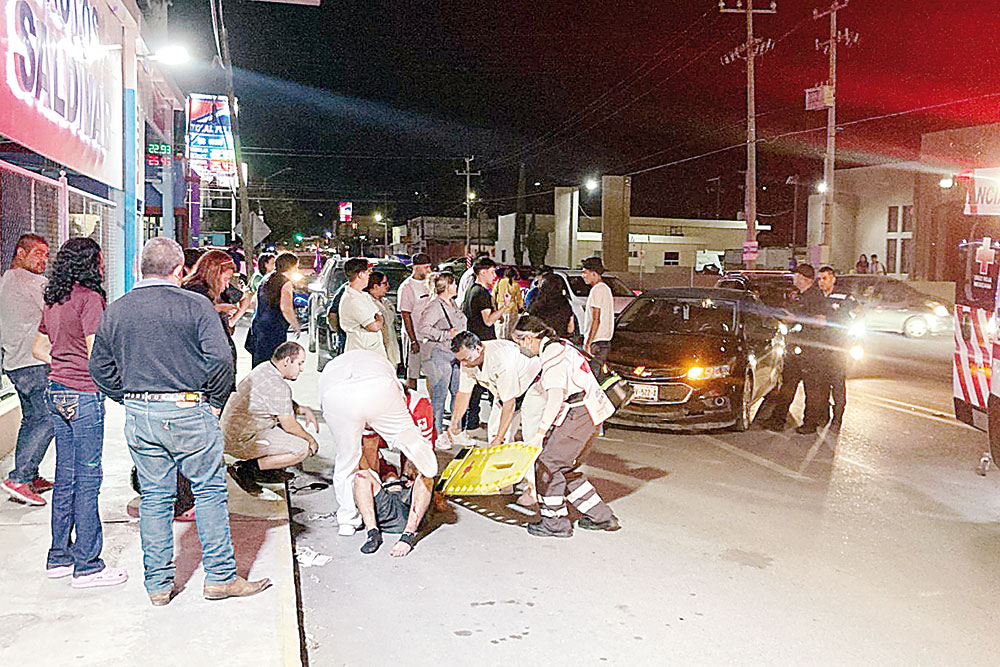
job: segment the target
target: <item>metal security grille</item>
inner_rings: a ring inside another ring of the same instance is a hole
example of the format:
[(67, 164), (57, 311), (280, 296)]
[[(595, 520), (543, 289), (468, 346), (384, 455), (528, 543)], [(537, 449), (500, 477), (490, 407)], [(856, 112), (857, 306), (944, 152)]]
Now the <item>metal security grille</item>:
[[(115, 218), (115, 203), (69, 186), (64, 179), (55, 180), (0, 160), (0, 273), (6, 271), (13, 257), (17, 240), (23, 233), (32, 232), (43, 236), (51, 245), (50, 267), (58, 248), (69, 238), (75, 236), (90, 236), (105, 249), (105, 288), (110, 296), (122, 294), (124, 280), (118, 249), (124, 246), (124, 232)], [(0, 374), (0, 399), (12, 389), (7, 377)]]

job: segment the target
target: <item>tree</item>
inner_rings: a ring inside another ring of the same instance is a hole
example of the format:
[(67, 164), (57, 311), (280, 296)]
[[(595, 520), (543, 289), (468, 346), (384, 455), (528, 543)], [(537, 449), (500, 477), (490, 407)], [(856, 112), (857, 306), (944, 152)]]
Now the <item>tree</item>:
[(530, 222), (528, 226), (526, 241), (530, 262), (533, 267), (539, 267), (543, 265), (549, 248), (549, 240), (548, 233), (537, 228), (535, 220), (535, 214), (532, 213)]
[(268, 199), (259, 201), (260, 206), (264, 213), (264, 219), (271, 231), (265, 241), (269, 243), (290, 243), (295, 233), (299, 232), (308, 235), (314, 233), (312, 216), (296, 201), (289, 199)]

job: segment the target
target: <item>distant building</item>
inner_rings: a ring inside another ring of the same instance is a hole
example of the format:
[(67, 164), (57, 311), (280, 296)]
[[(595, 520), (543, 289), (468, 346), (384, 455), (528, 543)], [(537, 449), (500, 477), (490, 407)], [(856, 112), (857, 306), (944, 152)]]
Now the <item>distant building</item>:
[[(400, 250), (405, 247), (407, 253), (424, 252), (428, 253), (434, 262), (464, 255), (467, 229), (465, 217), (420, 216), (407, 221), (405, 236), (397, 236), (395, 249)], [(497, 220), (483, 217), (472, 219), (469, 228), (469, 236), (473, 252), (484, 251), (493, 253), (497, 235)]]
[[(836, 170), (835, 220), (831, 232), (831, 263), (842, 271), (851, 270), (861, 254), (877, 254), (890, 274), (905, 278), (935, 281), (955, 281), (958, 269), (957, 246), (964, 239), (1000, 235), (1000, 205), (975, 207), (966, 212), (966, 194), (975, 181), (961, 176), (967, 171), (1000, 169), (1000, 123), (923, 134), (919, 160), (876, 166)], [(821, 241), (822, 196), (812, 195), (809, 207), (809, 244), (817, 244)], [(992, 174), (979, 179), (979, 185), (990, 184), (996, 177)]]

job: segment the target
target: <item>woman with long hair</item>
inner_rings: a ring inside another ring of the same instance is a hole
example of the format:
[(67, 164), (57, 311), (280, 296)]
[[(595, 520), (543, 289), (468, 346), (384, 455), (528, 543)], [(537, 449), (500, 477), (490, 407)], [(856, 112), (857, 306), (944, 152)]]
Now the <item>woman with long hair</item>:
[(502, 276), (495, 284), (492, 291), (493, 302), (502, 313), (502, 317), (495, 325), (497, 337), (501, 339), (510, 339), (510, 332), (515, 320), (524, 307), (524, 295), (519, 283), (519, 274), (515, 267), (506, 267)]
[(35, 357), (50, 365), (47, 396), (56, 444), (56, 466), (51, 515), (52, 543), (47, 557), (46, 572), (49, 578), (73, 577), (72, 587), (81, 588), (117, 585), (128, 580), (125, 568), (107, 567), (101, 558), (103, 535), (98, 509), (98, 497), (103, 477), (101, 465), (105, 415), (104, 398), (90, 376), (88, 364), (94, 340), (105, 306), (103, 254), (99, 245), (91, 238), (71, 238), (60, 248), (54, 263), (51, 277), (44, 291), (45, 308), (32, 352)]
[(567, 338), (575, 333), (575, 319), (571, 303), (565, 291), (564, 282), (561, 277), (553, 273), (549, 273), (542, 276), (539, 281), (537, 293), (528, 307), (527, 312), (539, 318), (555, 330), (556, 334), (562, 338)]
[(600, 425), (614, 413), (614, 408), (595, 378), (586, 359), (581, 352), (558, 337), (555, 331), (539, 318), (526, 313), (514, 325), (513, 338), (525, 355), (541, 357), (542, 369), (536, 384), (544, 395), (544, 406), (535, 433), (524, 433), (526, 443), (543, 447), (534, 465), (540, 504), (541, 523), (527, 525), (528, 533), (535, 536), (570, 537), (573, 531), (566, 506), (567, 498), (582, 515), (578, 525), (583, 529), (612, 531), (620, 528), (617, 518), (596, 491), (580, 468), (585, 453), (597, 438)]
[(300, 327), (293, 303), (293, 284), (290, 277), (298, 268), (298, 259), (293, 253), (283, 252), (276, 257), (274, 271), (262, 282), (257, 292), (257, 306), (245, 347), (251, 353), (253, 367), (270, 360), (275, 349), (286, 340), (289, 326), (297, 337), (300, 332)]
[(867, 274), (870, 270), (870, 266), (868, 258), (865, 254), (861, 254), (855, 266), (855, 272), (858, 274)]
[(456, 302), (458, 284), (454, 275), (449, 272), (433, 274), (430, 278), (432, 297), (422, 310), (415, 325), (417, 337), (421, 343), (422, 365), (431, 395), (435, 428), (444, 449), (446, 440), (441, 440), (444, 433), (443, 418), (447, 399), (453, 400), (458, 387), (458, 367), (451, 362), (455, 359), (450, 346), (451, 338), (467, 328), (466, 316)]
[(364, 290), (372, 297), (382, 314), (384, 322), (382, 329), (383, 342), (388, 360), (397, 370), (401, 359), (401, 350), (395, 324), (397, 317), (395, 309), (385, 298), (388, 293), (390, 285), (387, 275), (380, 271), (370, 271), (368, 284)]

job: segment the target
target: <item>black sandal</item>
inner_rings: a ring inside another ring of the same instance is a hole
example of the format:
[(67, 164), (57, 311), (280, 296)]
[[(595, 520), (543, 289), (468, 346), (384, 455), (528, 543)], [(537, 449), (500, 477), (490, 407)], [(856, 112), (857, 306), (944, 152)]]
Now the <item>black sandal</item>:
[(399, 542), (405, 543), (409, 546), (411, 551), (415, 548), (415, 545), (417, 541), (417, 532), (405, 532), (400, 535)]

